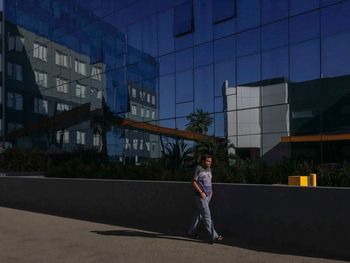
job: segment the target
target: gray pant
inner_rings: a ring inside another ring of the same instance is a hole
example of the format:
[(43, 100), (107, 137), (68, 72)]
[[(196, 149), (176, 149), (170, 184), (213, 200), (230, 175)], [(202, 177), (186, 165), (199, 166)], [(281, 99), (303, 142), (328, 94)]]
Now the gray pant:
[(218, 237), (218, 235), (214, 227), (213, 222), (211, 218), (210, 208), (209, 207), (210, 197), (207, 197), (203, 199), (199, 196), (195, 196), (195, 202), (197, 210), (192, 222), (191, 226), (188, 232), (189, 235), (196, 235), (198, 230), (199, 223), (202, 222), (203, 225), (206, 230), (209, 234), (211, 240), (213, 240)]

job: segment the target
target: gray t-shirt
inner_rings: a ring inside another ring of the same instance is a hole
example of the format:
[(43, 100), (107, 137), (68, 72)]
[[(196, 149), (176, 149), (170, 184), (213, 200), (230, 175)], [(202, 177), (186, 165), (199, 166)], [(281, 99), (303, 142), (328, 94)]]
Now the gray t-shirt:
[(204, 191), (207, 196), (211, 195), (212, 191), (212, 176), (211, 169), (209, 168), (204, 168), (200, 165), (198, 165), (196, 169), (195, 174), (193, 180), (197, 182), (200, 188)]

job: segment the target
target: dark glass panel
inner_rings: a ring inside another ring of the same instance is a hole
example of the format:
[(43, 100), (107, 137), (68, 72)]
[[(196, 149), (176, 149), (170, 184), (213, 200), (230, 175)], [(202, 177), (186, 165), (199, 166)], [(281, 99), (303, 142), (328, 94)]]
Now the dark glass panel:
[(275, 23), (262, 27), (262, 49), (264, 50), (271, 49), (277, 47), (283, 46), (288, 44), (288, 21), (283, 21)]
[(213, 31), (212, 16), (212, 1), (211, 1), (194, 0), (194, 4), (195, 24), (194, 39), (194, 43), (197, 44), (205, 42), (212, 40)]
[(288, 0), (261, 0), (262, 8), (262, 22), (263, 24), (268, 23), (288, 17)]
[(142, 60), (142, 25), (141, 21), (139, 22), (128, 26), (128, 32), (127, 36), (128, 44), (128, 64), (132, 64), (141, 60)]
[(319, 15), (319, 11), (314, 11), (316, 12), (313, 12), (302, 15), (297, 16), (290, 19), (290, 43), (294, 43), (314, 38), (319, 37), (320, 31)]
[(159, 83), (159, 113), (160, 119), (162, 119), (171, 118), (175, 116), (175, 79), (174, 75), (169, 75), (161, 77), (160, 76)]
[(194, 52), (194, 67), (204, 66), (212, 63), (213, 61), (213, 46), (212, 42), (205, 44), (195, 47)]
[(246, 32), (237, 35), (237, 56), (242, 56), (258, 52), (260, 49), (260, 29), (253, 29), (255, 30), (250, 30)]
[(321, 0), (321, 6), (325, 6), (337, 3), (342, 1), (344, 0)]
[(192, 1), (188, 1), (174, 8), (174, 26), (173, 28), (174, 32), (174, 36), (178, 37), (189, 33), (193, 32), (194, 28), (193, 13), (193, 5)]
[(236, 13), (236, 5), (235, 0), (221, 0), (219, 1), (213, 1), (213, 23), (218, 23), (232, 18), (235, 17)]
[[(185, 117), (191, 114), (194, 110), (193, 106), (193, 102), (185, 102), (187, 103), (182, 103), (176, 104), (176, 116), (179, 117)], [(188, 123), (187, 119), (186, 122), (187, 123)]]
[(291, 135), (314, 134), (319, 134), (321, 126), (320, 125), (320, 106), (321, 98), (322, 94), (319, 80), (315, 80), (311, 81), (306, 81), (298, 83), (290, 83), (289, 86), (290, 101), (291, 121)]
[(260, 23), (260, 0), (237, 0), (237, 31), (241, 31), (258, 26)]
[(159, 67), (160, 71), (160, 75), (164, 75), (175, 72), (175, 55), (176, 54), (172, 53), (171, 54), (163, 56), (158, 58)]
[(214, 44), (214, 61), (217, 62), (228, 60), (233, 60), (235, 57), (235, 41), (234, 37), (228, 37), (226, 38), (220, 39), (215, 41)]
[(281, 48), (275, 49), (265, 52), (262, 53), (262, 78), (263, 80), (280, 78), (288, 78), (288, 47), (285, 47)]
[(260, 81), (261, 77), (260, 66), (260, 56), (259, 54), (255, 54), (250, 56), (242, 57), (237, 59), (237, 84), (240, 85), (255, 82)]
[(213, 25), (214, 29), (214, 39), (216, 39), (231, 35), (235, 33), (236, 31), (236, 19), (232, 19), (216, 24)]
[(221, 63), (217, 63), (214, 65), (215, 77), (214, 75), (215, 83), (215, 88), (214, 95), (217, 96), (221, 96), (223, 95), (223, 91), (224, 81), (228, 81), (229, 88), (230, 87), (236, 86), (235, 69), (235, 62), (233, 61), (228, 61), (226, 62)]
[(193, 100), (193, 71), (191, 70), (192, 71), (181, 72), (176, 74), (176, 101), (177, 103), (181, 102), (185, 102)]
[(154, 15), (143, 20), (142, 28), (143, 30), (142, 36), (143, 42), (142, 40), (143, 46), (143, 50), (146, 54), (154, 57), (157, 56), (158, 52), (157, 37), (157, 16)]
[(316, 79), (320, 77), (320, 47), (319, 40), (318, 39), (304, 42), (290, 46), (290, 81), (297, 82), (309, 80)]
[(174, 49), (174, 38), (172, 33), (173, 17), (173, 9), (169, 9), (169, 10), (159, 15), (158, 20), (158, 41), (159, 55), (161, 55), (172, 52)]
[(291, 0), (290, 3), (290, 15), (295, 15), (307, 11), (318, 8), (319, 6), (319, 0)]
[(176, 70), (177, 72), (186, 70), (194, 68), (193, 67), (193, 48), (190, 48), (176, 53)]
[(328, 36), (323, 38), (322, 51), (322, 71), (323, 77), (330, 77), (346, 75), (350, 74), (350, 54), (349, 50), (350, 42), (350, 32), (339, 34), (330, 36)]
[(213, 112), (214, 108), (214, 104), (213, 79), (213, 67), (212, 65), (204, 67), (198, 68), (194, 70), (194, 93), (195, 109), (202, 109), (209, 112), (209, 113)]
[(226, 113), (216, 113), (214, 119), (215, 127), (214, 131), (214, 135), (217, 137), (221, 137), (225, 136), (226, 132), (226, 127), (225, 123)]
[(321, 25), (322, 35), (322, 36), (342, 33), (343, 32), (349, 32), (350, 30), (350, 1), (346, 1), (342, 3), (322, 9)]

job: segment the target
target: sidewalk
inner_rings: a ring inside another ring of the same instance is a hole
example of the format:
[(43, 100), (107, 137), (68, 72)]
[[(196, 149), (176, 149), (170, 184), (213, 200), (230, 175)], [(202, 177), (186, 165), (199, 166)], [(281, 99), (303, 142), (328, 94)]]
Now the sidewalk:
[(163, 263), (174, 262), (178, 263), (229, 262), (272, 262), (303, 262), (308, 263), (315, 262), (345, 262), (335, 260), (287, 255), (262, 252), (221, 244), (209, 244), (177, 236), (166, 236), (156, 233), (116, 226), (77, 220), (0, 207), (0, 262), (9, 263), (90, 263), (111, 263), (116, 262), (125, 263), (129, 262), (134, 263)]

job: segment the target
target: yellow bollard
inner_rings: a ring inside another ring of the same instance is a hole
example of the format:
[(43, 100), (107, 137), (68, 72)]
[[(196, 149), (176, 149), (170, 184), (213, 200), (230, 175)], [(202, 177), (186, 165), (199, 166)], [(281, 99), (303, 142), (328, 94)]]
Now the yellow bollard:
[(288, 176), (288, 185), (296, 186), (300, 186), (307, 187), (308, 185), (308, 176)]
[(317, 185), (317, 177), (315, 173), (310, 173), (309, 178), (309, 186), (312, 187), (316, 187)]

